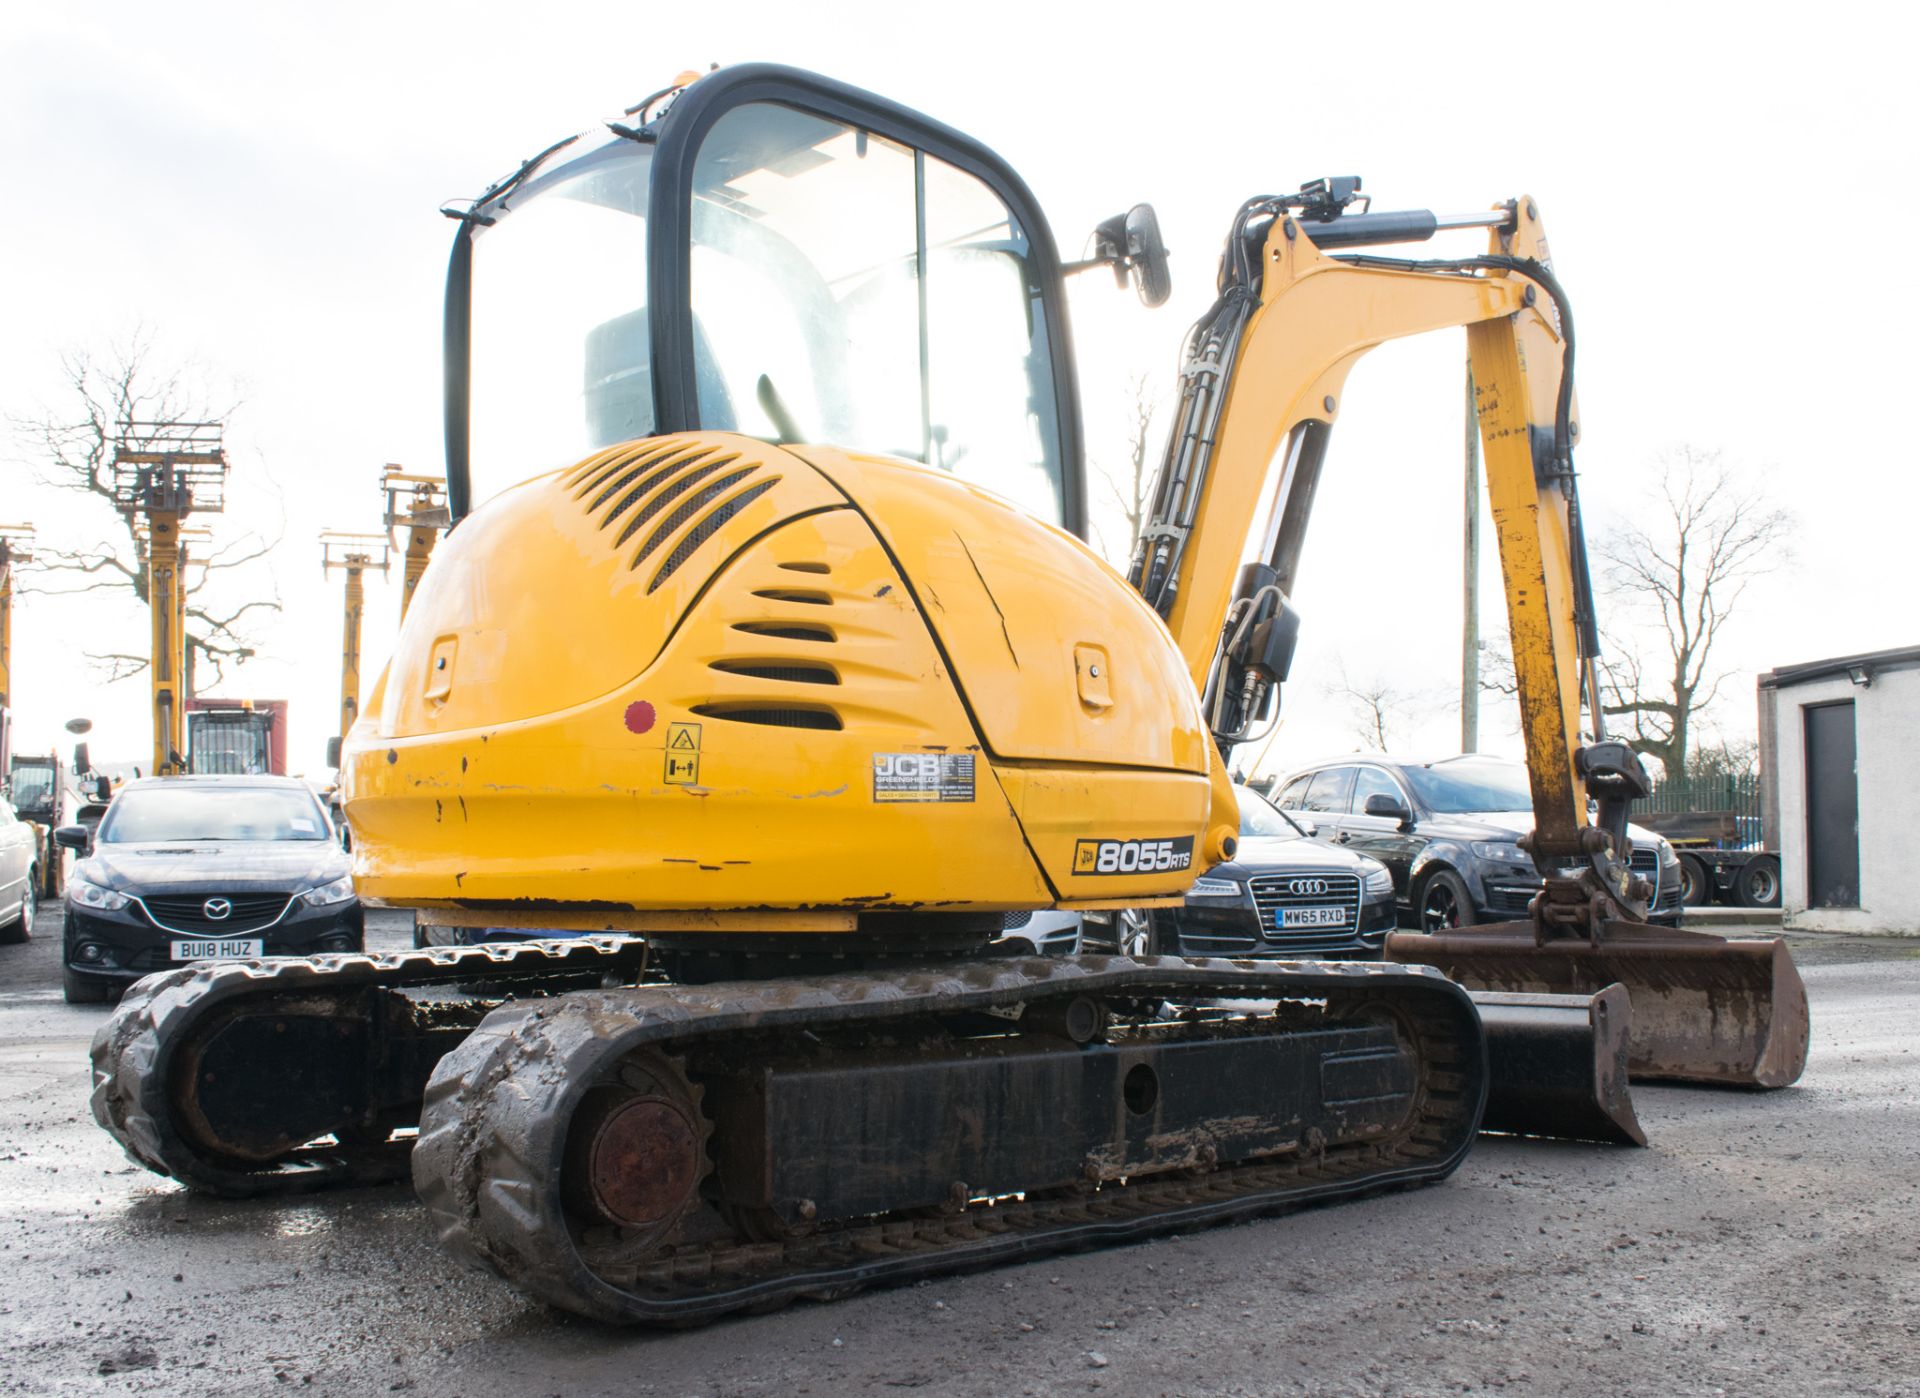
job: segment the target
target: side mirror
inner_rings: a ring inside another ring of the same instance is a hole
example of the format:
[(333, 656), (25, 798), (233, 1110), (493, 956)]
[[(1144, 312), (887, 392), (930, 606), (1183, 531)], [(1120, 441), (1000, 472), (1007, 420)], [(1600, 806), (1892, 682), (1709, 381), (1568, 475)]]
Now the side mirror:
[(103, 775), (97, 778), (94, 788), (96, 802), (102, 804), (112, 801), (112, 787), (110, 778)]
[(1171, 283), (1167, 249), (1162, 238), (1155, 212), (1151, 205), (1142, 203), (1130, 210), (1125, 219), (1125, 255), (1135, 275), (1137, 292), (1143, 305), (1151, 309), (1161, 305), (1170, 297)]
[(1412, 824), (1412, 813), (1401, 801), (1392, 796), (1380, 793), (1375, 793), (1367, 797), (1363, 807), (1363, 814), (1370, 817), (1393, 819), (1399, 822), (1404, 826)]
[(91, 843), (92, 832), (87, 826), (77, 824), (58, 827), (53, 831), (53, 839), (57, 845), (84, 853)]
[(342, 744), (342, 739), (338, 735), (327, 738), (326, 747), (325, 765), (336, 770), (340, 764)]
[(88, 744), (81, 742), (74, 745), (73, 768), (73, 775), (78, 776), (84, 776), (91, 768)]
[(1094, 253), (1090, 259), (1065, 265), (1062, 272), (1072, 274), (1100, 266), (1112, 266), (1117, 284), (1124, 287), (1131, 276), (1142, 303), (1149, 308), (1158, 307), (1168, 299), (1171, 289), (1168, 252), (1162, 238), (1155, 213), (1150, 205), (1140, 203), (1126, 213), (1102, 221), (1093, 231)]

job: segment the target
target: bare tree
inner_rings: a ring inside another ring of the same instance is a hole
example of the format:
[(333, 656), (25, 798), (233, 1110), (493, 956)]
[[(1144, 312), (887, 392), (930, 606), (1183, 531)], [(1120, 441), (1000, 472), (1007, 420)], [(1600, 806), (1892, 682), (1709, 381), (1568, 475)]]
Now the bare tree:
[(1124, 549), (1116, 556), (1122, 560), (1130, 559), (1138, 539), (1149, 504), (1156, 461), (1150, 460), (1151, 428), (1160, 406), (1154, 379), (1147, 373), (1129, 376), (1126, 386), (1128, 452), (1124, 469), (1118, 472), (1099, 467), (1098, 471), (1127, 526), (1128, 531)]
[(1687, 774), (1693, 729), (1698, 716), (1713, 703), (1727, 674), (1712, 669), (1714, 647), (1753, 579), (1774, 569), (1787, 559), (1792, 516), (1773, 506), (1753, 478), (1728, 466), (1719, 453), (1683, 446), (1661, 460), (1660, 490), (1646, 513), (1646, 523), (1634, 522), (1603, 537), (1593, 548), (1614, 623), (1608, 630), (1601, 670), (1603, 711), (1633, 724), (1627, 739), (1636, 751), (1658, 760), (1668, 778)]
[(1745, 737), (1735, 737), (1697, 744), (1689, 754), (1688, 778), (1695, 782), (1730, 781), (1749, 781), (1757, 778), (1759, 767), (1759, 746), (1757, 740)]
[[(144, 606), (148, 598), (147, 566), (132, 517), (119, 511), (115, 498), (113, 456), (123, 423), (139, 423), (162, 427), (224, 419), (234, 405), (213, 405), (209, 393), (176, 371), (159, 368), (151, 338), (138, 332), (101, 362), (85, 351), (70, 351), (62, 357), (62, 375), (68, 391), (62, 408), (11, 422), (14, 430), (31, 444), (36, 473), (46, 485), (88, 496), (99, 508), (104, 537), (91, 548), (65, 549), (42, 543), (36, 550), (37, 573), (54, 577), (33, 590), (55, 595), (130, 590)], [(201, 555), (190, 547), (181, 581), (186, 600), (186, 689), (191, 695), (198, 663), (208, 666), (217, 685), (229, 665), (239, 664), (254, 655), (253, 614), (280, 612), (278, 598), (216, 601), (212, 583), (262, 559), (276, 543), (250, 533)], [(112, 682), (140, 673), (150, 662), (149, 655), (119, 652), (86, 652)]]
[(1347, 703), (1354, 734), (1363, 748), (1383, 752), (1393, 750), (1394, 737), (1417, 703), (1419, 696), (1398, 686), (1376, 674), (1358, 682), (1351, 679), (1342, 664), (1337, 684), (1328, 685), (1327, 694)]

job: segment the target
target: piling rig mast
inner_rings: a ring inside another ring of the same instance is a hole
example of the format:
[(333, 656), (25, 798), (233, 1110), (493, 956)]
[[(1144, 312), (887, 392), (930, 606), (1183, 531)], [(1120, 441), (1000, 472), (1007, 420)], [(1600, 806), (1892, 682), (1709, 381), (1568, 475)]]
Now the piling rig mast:
[[(383, 470), (381, 483), (385, 499), (384, 523), (388, 531), (388, 546), (399, 549), (398, 531), (406, 530), (400, 607), (402, 621), (440, 534), (450, 527), (451, 519), (446, 496), (444, 477), (406, 473), (399, 464), (389, 463)], [(342, 725), (343, 737), (348, 725)]]
[(32, 524), (0, 525), (0, 714), (10, 709), (12, 701), (11, 684), (11, 632), (12, 570), (15, 565), (31, 562), (35, 533)]
[(389, 569), (390, 553), (388, 540), (384, 535), (351, 533), (329, 530), (319, 536), (323, 554), (323, 575), (339, 570), (345, 574), (342, 645), (339, 735), (344, 738), (360, 713), (361, 638), (364, 607), (364, 572), (374, 567), (385, 576)]
[(223, 423), (155, 422), (119, 422), (113, 458), (115, 504), (144, 536), (143, 553), (148, 578), (147, 597), (151, 619), (151, 688), (154, 725), (153, 773), (172, 776), (185, 770), (184, 702), (186, 698), (182, 524), (190, 514), (223, 513), (228, 461), (224, 450)]

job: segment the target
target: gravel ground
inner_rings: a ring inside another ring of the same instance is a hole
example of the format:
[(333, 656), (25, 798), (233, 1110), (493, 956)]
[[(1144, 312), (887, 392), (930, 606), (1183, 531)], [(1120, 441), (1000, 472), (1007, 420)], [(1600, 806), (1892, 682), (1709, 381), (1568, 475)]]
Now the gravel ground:
[[(47, 911), (32, 944), (0, 953), (0, 1393), (206, 1393), (297, 1391), (424, 1394), (838, 1394), (899, 1389), (961, 1394), (1439, 1394), (1490, 1390), (1576, 1394), (1920, 1394), (1920, 1046), (1920, 943), (1810, 935), (1793, 938), (1814, 1002), (1814, 1057), (1797, 1089), (1763, 1094), (1642, 1086), (1635, 1097), (1653, 1144), (1647, 1151), (1486, 1138), (1454, 1178), (1436, 1187), (1112, 1251), (1066, 1257), (676, 1333), (619, 1332), (544, 1310), (488, 1276), (460, 1270), (437, 1250), (407, 1189), (394, 1187), (284, 1203), (202, 1201), (129, 1164), (89, 1119), (85, 1048), (102, 1011), (64, 1006), (57, 984), (58, 910)], [(400, 925), (381, 917), (374, 944), (401, 945)]]

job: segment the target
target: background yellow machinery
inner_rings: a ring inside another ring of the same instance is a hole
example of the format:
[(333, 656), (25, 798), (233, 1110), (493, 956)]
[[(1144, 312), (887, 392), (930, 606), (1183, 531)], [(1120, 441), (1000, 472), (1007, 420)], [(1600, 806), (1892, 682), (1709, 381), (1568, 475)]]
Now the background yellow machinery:
[[(0, 525), (0, 713), (9, 710), (13, 702), (12, 659), (12, 631), (13, 571), (16, 565), (31, 562), (35, 534), (32, 524)], [(0, 762), (0, 770), (4, 770), (4, 762)]]
[(446, 502), (444, 477), (407, 473), (399, 465), (390, 463), (383, 468), (381, 483), (385, 503), (383, 517), (390, 548), (401, 548), (396, 533), (405, 530), (406, 536), (399, 615), (404, 618), (439, 536), (451, 524)]
[(150, 680), (153, 721), (153, 775), (176, 774), (185, 770), (185, 702), (188, 692), (184, 623), (187, 603), (182, 581), (184, 558), (180, 528), (189, 515), (223, 511), (227, 463), (221, 423), (163, 423), (121, 422), (113, 456), (115, 504), (145, 530), (142, 547), (150, 618)]
[(344, 576), (339, 735), (342, 739), (360, 715), (362, 633), (364, 613), (364, 573), (373, 568), (386, 575), (389, 564), (389, 545), (386, 536), (327, 530), (318, 537), (322, 548), (323, 575), (338, 571)]

